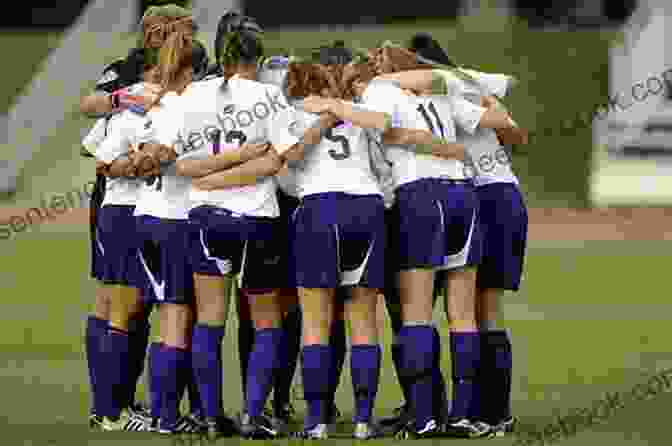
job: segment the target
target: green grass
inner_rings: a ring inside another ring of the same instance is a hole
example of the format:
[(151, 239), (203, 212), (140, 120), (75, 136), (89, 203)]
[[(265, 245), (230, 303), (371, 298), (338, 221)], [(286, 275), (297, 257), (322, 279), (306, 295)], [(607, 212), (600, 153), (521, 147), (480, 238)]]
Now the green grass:
[[(589, 407), (607, 392), (626, 392), (660, 370), (672, 367), (672, 350), (669, 346), (670, 305), (659, 297), (666, 293), (652, 285), (638, 290), (636, 283), (647, 282), (645, 274), (662, 276), (660, 268), (670, 262), (670, 242), (636, 249), (633, 242), (604, 242), (559, 249), (535, 243), (529, 250), (527, 279), (521, 293), (507, 296), (505, 308), (514, 343), (513, 405), (526, 430), (540, 429), (574, 408)], [(88, 406), (87, 374), (82, 345), (84, 318), (93, 301), (94, 286), (84, 275), (88, 265), (88, 242), (84, 230), (67, 234), (27, 233), (0, 244), (0, 282), (3, 286), (3, 310), (0, 314), (0, 392), (5, 402), (0, 417), (4, 444), (105, 445), (122, 441), (126, 444), (169, 445), (171, 441), (144, 435), (113, 435), (89, 433), (84, 424)], [(585, 429), (566, 441), (567, 445), (609, 444), (616, 446), (635, 444), (663, 445), (669, 442), (662, 427), (672, 396), (663, 393), (652, 401), (633, 401), (602, 424)], [(236, 318), (229, 325), (225, 345), (225, 408), (231, 412), (239, 410), (241, 400), (236, 352)], [(388, 413), (401, 398), (386, 350), (377, 410), (379, 416)], [(338, 405), (346, 412), (345, 421), (350, 417), (352, 401), (347, 365), (338, 394)], [(443, 354), (443, 371), (449, 377), (450, 358)], [(447, 337), (447, 325), (436, 309), (443, 335)], [(389, 326), (383, 337), (386, 346), (390, 342)], [(343, 434), (349, 431), (348, 423), (338, 427)], [(511, 444), (512, 440), (502, 439), (497, 444)], [(388, 439), (377, 443), (393, 443)]]

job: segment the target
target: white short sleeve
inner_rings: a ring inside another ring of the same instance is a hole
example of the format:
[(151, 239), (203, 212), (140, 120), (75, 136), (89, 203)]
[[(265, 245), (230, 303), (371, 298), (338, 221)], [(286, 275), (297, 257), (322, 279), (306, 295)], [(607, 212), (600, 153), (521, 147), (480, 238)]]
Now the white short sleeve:
[(468, 133), (473, 134), (477, 128), (483, 115), (487, 110), (486, 108), (476, 105), (469, 101), (461, 97), (455, 97), (453, 100), (453, 111), (454, 115), (453, 117), (457, 125)]
[(103, 140), (95, 154), (96, 158), (97, 159), (107, 164), (111, 163), (120, 156), (129, 153), (130, 141), (122, 128), (117, 127)]

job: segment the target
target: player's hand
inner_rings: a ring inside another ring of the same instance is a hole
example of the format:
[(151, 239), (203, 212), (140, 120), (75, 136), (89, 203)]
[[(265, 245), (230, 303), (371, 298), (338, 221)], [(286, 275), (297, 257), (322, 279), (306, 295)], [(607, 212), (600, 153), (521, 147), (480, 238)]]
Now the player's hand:
[(96, 174), (99, 175), (104, 175), (107, 173), (108, 167), (106, 163), (97, 160), (96, 163)]
[(495, 97), (493, 96), (483, 96), (481, 99), (481, 103), (482, 107), (487, 108), (489, 108), (496, 107), (499, 103)]
[(145, 177), (160, 174), (160, 163), (151, 153), (144, 150), (141, 150), (130, 155), (133, 162), (133, 166), (137, 176)]
[(246, 143), (240, 148), (241, 154), (241, 162), (246, 162), (250, 160), (258, 158), (264, 155), (268, 151), (272, 144), (266, 143)]
[(302, 101), (301, 108), (307, 112), (318, 114), (326, 113), (331, 112), (335, 104), (333, 99), (316, 96), (311, 96)]

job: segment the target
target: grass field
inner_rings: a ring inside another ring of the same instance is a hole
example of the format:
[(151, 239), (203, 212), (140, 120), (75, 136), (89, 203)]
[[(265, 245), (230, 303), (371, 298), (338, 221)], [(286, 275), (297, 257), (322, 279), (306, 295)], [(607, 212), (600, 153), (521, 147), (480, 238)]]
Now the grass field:
[[(514, 341), (514, 409), (526, 430), (539, 430), (573, 408), (589, 407), (607, 392), (626, 391), (661, 370), (672, 367), (672, 351), (669, 346), (669, 326), (672, 319), (672, 305), (659, 283), (671, 258), (670, 243), (600, 242), (565, 244), (535, 242), (530, 248), (524, 289), (517, 295), (509, 295), (505, 310)], [(0, 439), (7, 445), (93, 445), (118, 444), (169, 445), (172, 440), (141, 434), (112, 434), (88, 433), (86, 423), (88, 403), (87, 373), (82, 346), (84, 319), (93, 299), (93, 283), (84, 276), (88, 266), (88, 240), (81, 230), (65, 233), (36, 233), (1, 242), (0, 275), (4, 308), (0, 315), (0, 393), (4, 401), (0, 415)], [(669, 444), (664, 426), (672, 398), (671, 394), (661, 394), (653, 401), (632, 402), (604, 423), (590, 428), (564, 441), (568, 445), (608, 444), (612, 446)], [(240, 396), (234, 318), (225, 343), (225, 408), (233, 413), (240, 409)], [(400, 396), (386, 350), (377, 413), (384, 416), (399, 402)], [(346, 368), (337, 401), (349, 420), (352, 406), (350, 379)], [(443, 354), (443, 371), (449, 373), (449, 355)], [(446, 322), (439, 316), (443, 335), (448, 335)], [(492, 440), (499, 444), (512, 444), (512, 438)], [(344, 424), (340, 428), (345, 434), (350, 427)], [(389, 330), (384, 341), (389, 344)]]

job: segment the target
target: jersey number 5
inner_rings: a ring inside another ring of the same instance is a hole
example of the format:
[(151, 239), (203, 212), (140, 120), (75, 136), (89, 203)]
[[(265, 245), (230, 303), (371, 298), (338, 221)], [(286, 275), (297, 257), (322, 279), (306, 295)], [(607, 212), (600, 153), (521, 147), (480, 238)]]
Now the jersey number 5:
[(335, 143), (340, 143), (342, 152), (339, 152), (334, 149), (329, 149), (328, 153), (332, 159), (337, 160), (343, 160), (349, 158), (351, 155), (351, 150), (350, 145), (348, 140), (345, 136), (341, 135), (334, 135), (332, 127), (326, 131), (325, 136), (328, 140)]

